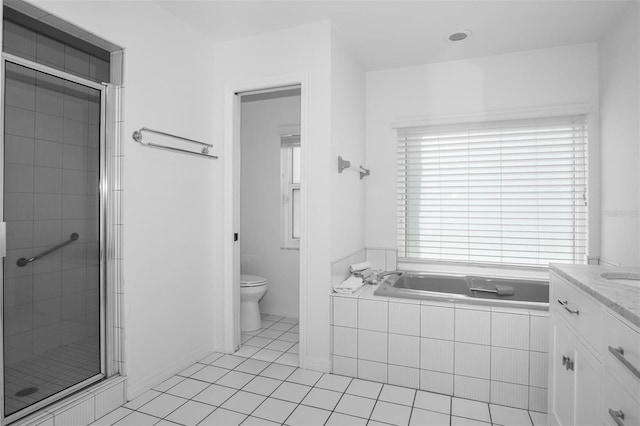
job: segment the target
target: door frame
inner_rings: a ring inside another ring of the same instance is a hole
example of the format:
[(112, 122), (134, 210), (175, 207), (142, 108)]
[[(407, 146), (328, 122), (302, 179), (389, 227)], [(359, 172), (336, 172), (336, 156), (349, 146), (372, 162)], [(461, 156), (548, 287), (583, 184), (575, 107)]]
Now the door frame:
[(224, 103), (224, 161), (224, 218), (223, 231), (224, 239), (223, 293), (224, 307), (223, 352), (232, 353), (238, 349), (241, 342), (240, 319), (240, 241), (234, 242), (233, 235), (239, 231), (240, 213), (240, 94), (248, 92), (284, 90), (293, 86), (299, 86), (301, 91), (301, 119), (300, 123), (301, 143), (301, 200), (300, 245), (299, 260), (300, 264), (299, 283), (299, 365), (304, 368), (306, 357), (306, 345), (308, 265), (308, 213), (309, 185), (308, 177), (310, 160), (308, 147), (309, 105), (308, 76), (304, 74), (293, 74), (255, 81), (230, 84), (225, 88)]
[[(62, 400), (72, 394), (95, 383), (112, 374), (113, 355), (111, 337), (107, 340), (107, 329), (112, 327), (113, 320), (107, 313), (107, 306), (111, 292), (108, 288), (107, 265), (108, 255), (114, 242), (110, 236), (111, 212), (111, 200), (109, 188), (109, 171), (111, 167), (106, 145), (107, 113), (107, 95), (112, 85), (106, 83), (100, 84), (2, 51), (0, 71), (0, 106), (0, 163), (4, 171), (5, 89), (6, 63), (13, 63), (39, 72), (44, 73), (100, 91), (100, 107), (99, 146), (100, 158), (98, 180), (99, 178), (99, 190), (97, 195), (100, 201), (99, 218), (99, 293), (100, 373), (86, 379), (76, 384), (5, 417), (4, 398), (4, 326), (0, 330), (0, 421), (2, 425), (11, 423), (37, 411), (48, 405)], [(5, 228), (4, 213), (4, 173), (0, 173), (0, 222)], [(0, 235), (0, 254), (4, 259), (6, 255), (6, 231)], [(0, 318), (4, 317), (4, 293), (0, 290)], [(0, 276), (4, 282), (3, 262), (0, 262)]]

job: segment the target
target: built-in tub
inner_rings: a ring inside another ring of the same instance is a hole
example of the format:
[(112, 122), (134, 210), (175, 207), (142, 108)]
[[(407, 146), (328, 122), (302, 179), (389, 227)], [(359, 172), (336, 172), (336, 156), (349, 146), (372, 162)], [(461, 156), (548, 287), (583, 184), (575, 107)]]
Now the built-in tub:
[(387, 277), (376, 290), (374, 294), (380, 296), (424, 300), (447, 301), (462, 303), (540, 310), (548, 310), (549, 294), (549, 285), (548, 280), (540, 280), (497, 278), (474, 276), (422, 274), (402, 271), (402, 275), (396, 274)]

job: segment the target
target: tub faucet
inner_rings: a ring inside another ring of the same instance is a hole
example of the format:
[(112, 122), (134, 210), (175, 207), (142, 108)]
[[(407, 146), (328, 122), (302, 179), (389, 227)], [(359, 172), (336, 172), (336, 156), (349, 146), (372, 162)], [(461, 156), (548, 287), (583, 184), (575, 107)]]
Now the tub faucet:
[(385, 277), (393, 275), (397, 275), (400, 276), (404, 274), (404, 272), (403, 271), (399, 271), (395, 270), (397, 271), (388, 271), (379, 273), (376, 277), (377, 282), (381, 282)]

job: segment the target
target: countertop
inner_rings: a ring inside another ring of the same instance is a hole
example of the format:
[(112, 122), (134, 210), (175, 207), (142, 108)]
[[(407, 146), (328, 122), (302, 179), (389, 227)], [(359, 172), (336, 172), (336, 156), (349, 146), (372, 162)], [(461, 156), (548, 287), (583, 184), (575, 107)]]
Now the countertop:
[(589, 265), (551, 264), (549, 269), (592, 296), (609, 308), (639, 328), (640, 328), (640, 285), (636, 284), (627, 284), (614, 280), (609, 280), (601, 277), (600, 274), (604, 272), (632, 272), (636, 273), (640, 272), (640, 268), (626, 268)]

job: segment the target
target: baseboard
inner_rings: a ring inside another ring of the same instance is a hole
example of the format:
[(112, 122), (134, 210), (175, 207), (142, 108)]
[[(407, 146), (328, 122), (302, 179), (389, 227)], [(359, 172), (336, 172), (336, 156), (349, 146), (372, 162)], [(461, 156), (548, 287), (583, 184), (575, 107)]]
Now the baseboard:
[(164, 381), (175, 375), (189, 366), (204, 358), (215, 351), (214, 346), (208, 346), (199, 349), (191, 353), (180, 358), (163, 369), (155, 372), (149, 377), (139, 381), (136, 383), (132, 383), (130, 373), (128, 376), (127, 399), (131, 400)]
[(307, 357), (303, 357), (301, 365), (301, 368), (325, 373), (330, 373), (330, 362), (328, 359), (320, 358)]

